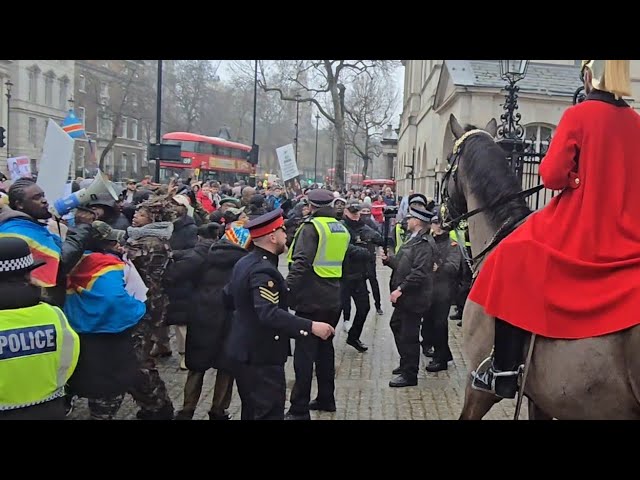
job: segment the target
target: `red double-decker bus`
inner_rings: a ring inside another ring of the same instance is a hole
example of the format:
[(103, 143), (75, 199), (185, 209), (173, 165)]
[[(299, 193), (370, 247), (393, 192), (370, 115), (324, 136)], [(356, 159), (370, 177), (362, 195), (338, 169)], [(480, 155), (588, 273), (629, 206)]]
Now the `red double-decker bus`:
[(160, 173), (161, 181), (168, 181), (172, 176), (177, 175), (184, 178), (197, 176), (198, 180), (214, 180), (232, 185), (238, 181), (243, 180), (250, 185), (255, 184), (256, 167), (247, 161), (248, 154), (251, 150), (250, 146), (216, 137), (212, 137), (186, 132), (171, 132), (162, 136), (163, 143), (181, 146), (181, 162), (160, 160)]

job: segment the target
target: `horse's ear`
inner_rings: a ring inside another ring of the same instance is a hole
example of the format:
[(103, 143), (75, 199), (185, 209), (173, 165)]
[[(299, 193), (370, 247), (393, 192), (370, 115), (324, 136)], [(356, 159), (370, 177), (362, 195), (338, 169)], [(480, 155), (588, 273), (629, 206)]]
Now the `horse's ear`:
[(454, 114), (450, 114), (449, 124), (451, 131), (456, 139), (459, 139), (465, 132), (464, 128), (460, 125)]
[(495, 118), (492, 118), (487, 124), (485, 128), (485, 132), (486, 130), (491, 136), (495, 138), (497, 134), (497, 122)]

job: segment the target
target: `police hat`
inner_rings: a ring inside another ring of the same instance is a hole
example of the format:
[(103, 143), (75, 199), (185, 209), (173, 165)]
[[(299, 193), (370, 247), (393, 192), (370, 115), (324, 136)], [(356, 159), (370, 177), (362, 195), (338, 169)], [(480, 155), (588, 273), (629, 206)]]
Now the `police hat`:
[(329, 206), (334, 201), (334, 197), (333, 193), (328, 190), (324, 189), (314, 189), (308, 192), (307, 197), (310, 205), (317, 207)]
[(440, 217), (436, 214), (434, 214), (434, 215), (431, 219), (431, 223), (435, 223), (440, 224), (441, 222), (441, 221)]
[(406, 218), (415, 218), (422, 221), (429, 224), (431, 220), (434, 215), (433, 213), (421, 207), (410, 207)]
[(408, 204), (415, 203), (420, 203), (426, 206), (428, 202), (426, 196), (420, 193), (416, 193), (409, 195), (408, 200)]
[(346, 209), (353, 213), (359, 212), (362, 208), (362, 203), (358, 200), (350, 200), (346, 205)]
[(252, 238), (259, 238), (274, 232), (278, 229), (284, 227), (283, 209), (277, 209), (254, 218), (245, 224), (245, 228), (248, 229)]
[(28, 245), (24, 240), (14, 237), (4, 237), (0, 239), (0, 277), (9, 276), (20, 275), (35, 269), (45, 264), (44, 260), (34, 260)]

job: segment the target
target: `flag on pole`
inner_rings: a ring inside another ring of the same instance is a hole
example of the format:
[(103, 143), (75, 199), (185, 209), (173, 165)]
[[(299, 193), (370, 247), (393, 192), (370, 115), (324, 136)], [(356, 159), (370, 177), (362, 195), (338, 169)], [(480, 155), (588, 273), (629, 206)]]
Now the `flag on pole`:
[(73, 109), (70, 109), (67, 115), (63, 121), (61, 125), (62, 129), (72, 138), (80, 138), (85, 136), (85, 131), (81, 121), (75, 116)]

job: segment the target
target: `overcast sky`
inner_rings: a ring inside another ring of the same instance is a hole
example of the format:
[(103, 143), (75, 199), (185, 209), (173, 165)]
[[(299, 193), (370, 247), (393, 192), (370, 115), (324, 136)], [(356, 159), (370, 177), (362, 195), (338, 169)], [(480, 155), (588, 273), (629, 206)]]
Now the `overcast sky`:
[[(233, 60), (222, 60), (217, 73), (220, 77), (222, 81), (228, 80), (230, 75), (229, 66), (232, 64)], [(399, 93), (399, 98), (402, 99), (403, 97), (404, 75), (404, 67), (400, 66), (395, 73), (396, 82)], [(399, 121), (399, 116), (402, 110), (402, 101), (400, 101), (395, 115), (394, 116), (393, 125), (395, 129)]]

